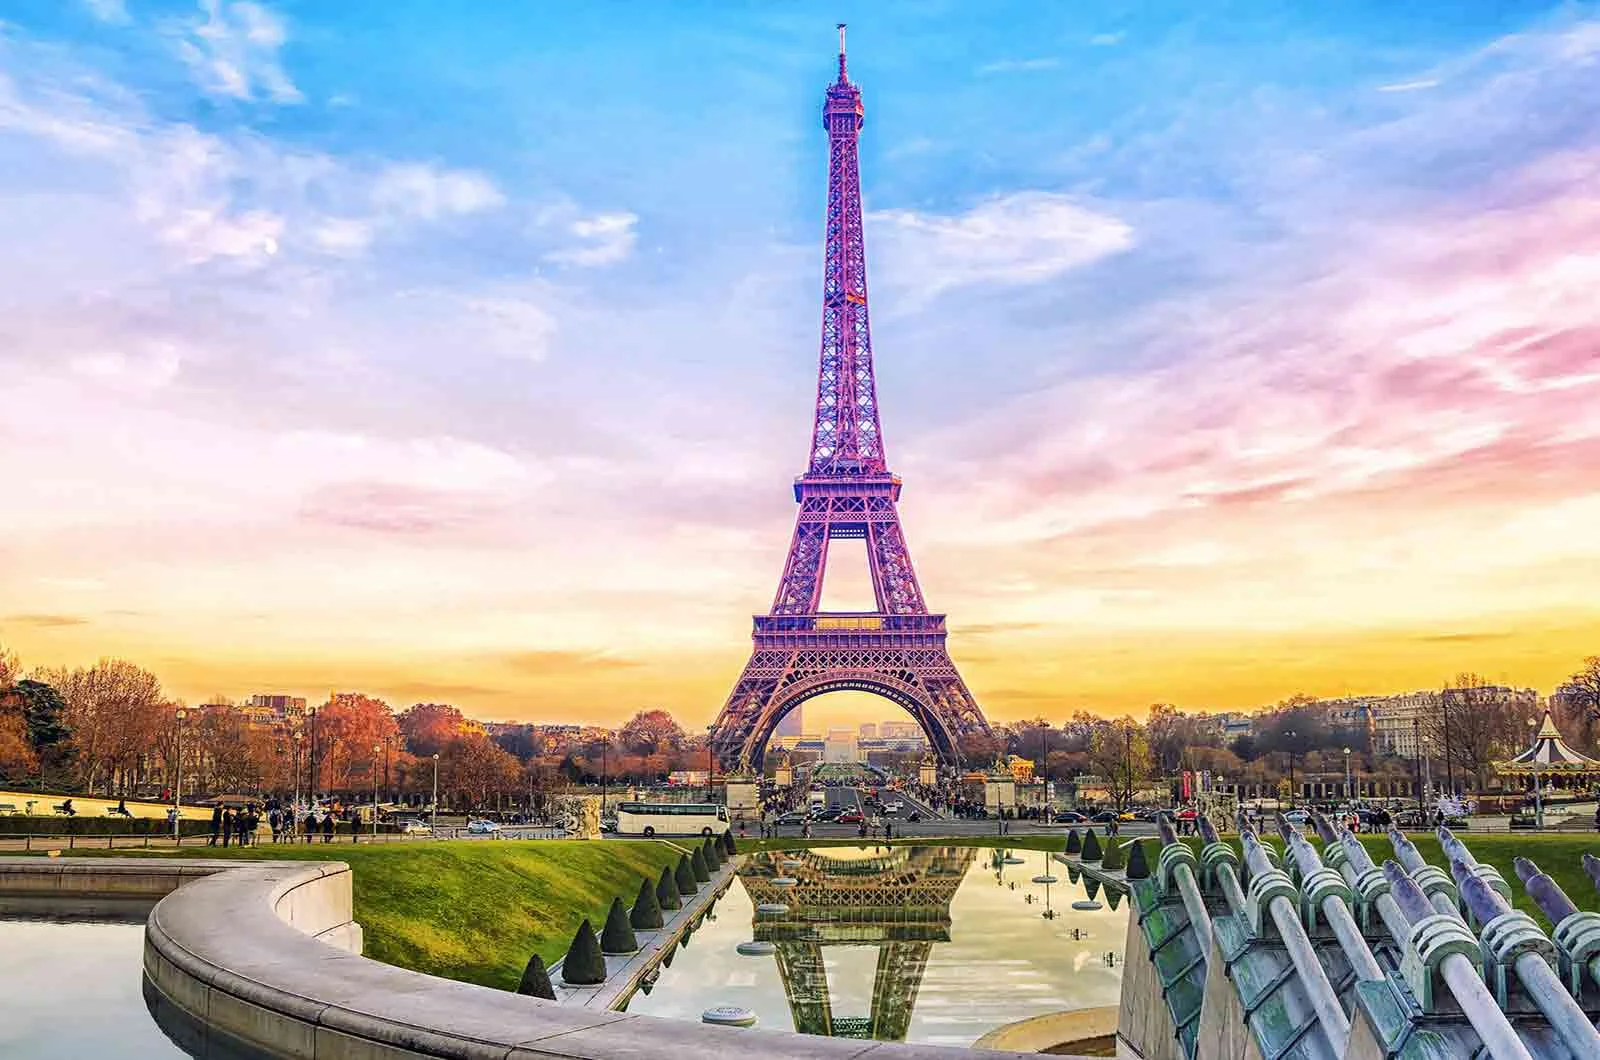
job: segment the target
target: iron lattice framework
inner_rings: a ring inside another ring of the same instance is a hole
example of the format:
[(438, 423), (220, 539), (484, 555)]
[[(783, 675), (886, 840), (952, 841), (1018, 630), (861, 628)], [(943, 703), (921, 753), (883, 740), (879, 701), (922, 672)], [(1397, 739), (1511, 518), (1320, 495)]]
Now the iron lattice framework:
[[(901, 1041), (905, 1039), (934, 944), (951, 941), (950, 905), (976, 855), (973, 847), (890, 848), (881, 857), (840, 859), (818, 851), (753, 854), (738, 869), (739, 878), (753, 904), (780, 903), (788, 909), (777, 916), (757, 913), (751, 927), (754, 940), (774, 942), (776, 960), (796, 1031), (812, 1035)], [(868, 1016), (835, 1016), (823, 950), (830, 945), (871, 945), (879, 950)], [(793, 886), (779, 887), (770, 881), (781, 875), (797, 880)]]
[[(847, 79), (842, 25), (837, 80), (827, 88), (822, 119), (829, 138), (830, 161), (819, 379), (808, 469), (793, 484), (799, 511), (784, 570), (769, 614), (754, 617), (753, 652), (714, 725), (713, 747), (723, 769), (759, 771), (768, 738), (781, 718), (804, 700), (833, 690), (869, 691), (884, 696), (911, 712), (946, 763), (958, 763), (961, 738), (991, 731), (947, 651), (945, 615), (928, 613), (896, 511), (902, 481), (887, 470), (872, 360), (857, 144), (864, 117), (860, 88)], [(819, 611), (830, 540), (864, 538), (876, 607), (871, 613), (831, 614)]]

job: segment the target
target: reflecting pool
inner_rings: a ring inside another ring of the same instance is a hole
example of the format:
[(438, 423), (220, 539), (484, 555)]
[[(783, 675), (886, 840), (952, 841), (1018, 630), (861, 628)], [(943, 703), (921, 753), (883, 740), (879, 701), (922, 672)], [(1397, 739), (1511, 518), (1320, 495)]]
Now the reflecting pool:
[(7, 1060), (81, 1060), (95, 1056), (121, 1060), (176, 1060), (187, 1056), (167, 1039), (148, 1014), (141, 994), (143, 923), (78, 920), (0, 919), (0, 954), (4, 954), (3, 999), (0, 1003), (0, 1058)]
[[(626, 1007), (630, 1012), (697, 1020), (707, 1008), (732, 1004), (755, 1012), (759, 1027), (826, 1035), (966, 1046), (997, 1026), (1048, 1013), (1118, 1004), (1128, 907), (1072, 910), (1070, 904), (1090, 897), (1082, 883), (1069, 884), (1066, 865), (1048, 865), (1044, 852), (931, 846), (823, 848), (746, 856), (738, 870), (737, 882), (649, 988), (635, 993)], [(1059, 877), (1053, 884), (1031, 882), (1042, 874)], [(783, 912), (759, 912), (760, 905), (787, 906)]]

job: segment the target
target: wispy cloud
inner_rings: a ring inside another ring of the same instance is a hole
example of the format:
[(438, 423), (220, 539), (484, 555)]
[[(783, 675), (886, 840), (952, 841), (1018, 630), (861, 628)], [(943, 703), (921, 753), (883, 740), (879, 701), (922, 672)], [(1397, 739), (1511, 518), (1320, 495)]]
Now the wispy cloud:
[(425, 164), (407, 163), (390, 166), (378, 174), (371, 191), (372, 202), (380, 210), (392, 214), (434, 220), (449, 216), (469, 214), (496, 208), (504, 203), (504, 196), (492, 181), (482, 174), (469, 171), (447, 169)]
[(264, 5), (246, 0), (201, 0), (202, 18), (188, 24), (184, 37), (178, 41), (179, 54), (190, 67), (200, 88), (212, 94), (248, 101), (265, 98), (278, 103), (300, 103), (304, 98), (283, 68), (279, 54), (287, 39), (286, 25), (278, 15)]
[(1114, 46), (1122, 42), (1127, 35), (1123, 32), (1110, 32), (1092, 35), (1088, 42), (1091, 46), (1102, 47)]
[(1386, 84), (1378, 86), (1378, 92), (1394, 93), (1417, 91), (1437, 87), (1440, 82), (1436, 79), (1419, 79), (1410, 81)]
[(94, 17), (103, 22), (115, 24), (128, 24), (131, 20), (126, 5), (126, 0), (83, 0), (83, 4)]
[(61, 614), (18, 614), (5, 617), (3, 621), (19, 625), (23, 625), (41, 628), (54, 628), (79, 626), (88, 624), (88, 620), (78, 616)]
[(1119, 218), (1081, 205), (1070, 196), (1036, 191), (1022, 191), (992, 198), (961, 214), (943, 215), (901, 209), (872, 212), (867, 218), (883, 272), (894, 283), (926, 301), (951, 288), (977, 284), (1036, 284), (1134, 246), (1134, 230)]
[(567, 234), (577, 242), (546, 253), (546, 259), (555, 263), (584, 267), (594, 267), (614, 264), (629, 258), (637, 240), (636, 226), (639, 218), (631, 212), (612, 212), (574, 219), (566, 227)]
[(1061, 59), (1052, 57), (1005, 59), (991, 62), (978, 67), (978, 73), (985, 74), (1029, 72), (1058, 68)]

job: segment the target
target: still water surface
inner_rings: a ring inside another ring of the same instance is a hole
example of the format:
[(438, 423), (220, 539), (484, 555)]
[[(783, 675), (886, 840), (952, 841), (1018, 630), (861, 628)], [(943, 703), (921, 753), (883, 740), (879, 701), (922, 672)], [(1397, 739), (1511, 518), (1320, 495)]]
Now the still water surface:
[[(1069, 883), (1065, 865), (1050, 866), (1059, 883), (1034, 885), (1031, 878), (1047, 873), (1044, 852), (1014, 851), (1022, 864), (1004, 864), (1005, 851), (929, 846), (836, 848), (751, 856), (741, 865), (737, 882), (650, 989), (631, 998), (629, 1012), (696, 1020), (710, 1006), (733, 1005), (753, 1010), (761, 1028), (944, 1045), (969, 1045), (995, 1027), (1045, 1013), (1118, 1004), (1128, 908), (1074, 911), (1069, 904), (1087, 898), (1084, 885)], [(735, 948), (749, 941), (771, 942), (775, 953), (743, 956)], [(785, 914), (758, 914), (755, 906), (771, 901), (789, 905)], [(792, 887), (772, 883), (774, 877), (794, 878)]]
[(85, 1060), (90, 1057), (123, 1060), (181, 1060), (187, 1055), (170, 1043), (149, 1015), (141, 996), (143, 923), (76, 920), (55, 921), (0, 918), (0, 1027), (0, 1058), (7, 1060)]

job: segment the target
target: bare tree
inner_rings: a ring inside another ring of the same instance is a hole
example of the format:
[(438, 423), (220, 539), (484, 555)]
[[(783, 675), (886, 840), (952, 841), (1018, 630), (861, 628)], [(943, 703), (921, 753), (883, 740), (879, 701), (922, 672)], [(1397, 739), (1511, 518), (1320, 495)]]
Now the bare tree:
[(103, 659), (90, 668), (42, 670), (35, 676), (58, 689), (65, 703), (76, 749), (81, 782), (91, 791), (122, 792), (135, 777), (138, 765), (154, 748), (169, 709), (155, 675), (124, 659)]
[(1087, 762), (1095, 773), (1104, 779), (1114, 804), (1119, 811), (1128, 808), (1141, 784), (1151, 776), (1152, 760), (1148, 741), (1141, 727), (1130, 717), (1100, 724), (1091, 738)]
[(1458, 768), (1464, 777), (1470, 776), (1478, 792), (1484, 789), (1491, 763), (1508, 752), (1519, 738), (1522, 719), (1506, 690), (1492, 685), (1480, 674), (1459, 673), (1442, 692), (1437, 710), (1423, 716), (1421, 728), (1426, 744), (1444, 759), (1447, 777), (1453, 778)]
[(1557, 720), (1585, 750), (1593, 750), (1597, 745), (1596, 730), (1600, 725), (1600, 655), (1586, 657), (1583, 668), (1571, 675), (1553, 698), (1558, 706)]

